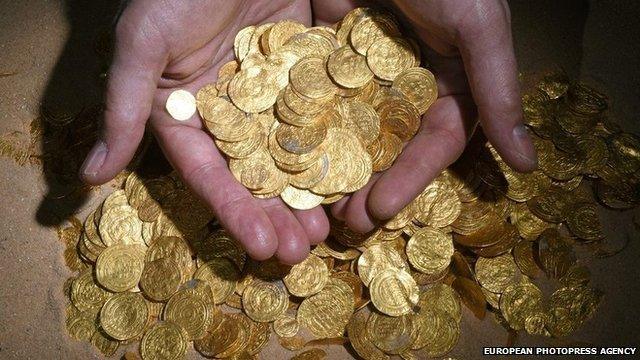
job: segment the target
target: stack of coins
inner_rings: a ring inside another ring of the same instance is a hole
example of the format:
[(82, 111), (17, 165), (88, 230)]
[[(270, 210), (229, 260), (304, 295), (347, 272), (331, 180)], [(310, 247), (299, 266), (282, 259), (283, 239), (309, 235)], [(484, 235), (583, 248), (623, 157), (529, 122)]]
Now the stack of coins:
[[(296, 359), (319, 359), (327, 355), (321, 346), (343, 344), (365, 359), (440, 357), (454, 348), (460, 336), (463, 305), (481, 320), (489, 314), (506, 329), (555, 338), (569, 335), (590, 319), (604, 295), (590, 284), (590, 274), (581, 257), (616, 253), (604, 236), (596, 200), (612, 209), (629, 209), (640, 203), (640, 143), (636, 136), (623, 132), (606, 117), (607, 99), (587, 85), (572, 83), (560, 73), (543, 77), (523, 98), (526, 120), (539, 153), (541, 169), (525, 175), (511, 170), (488, 143), (473, 140), (461, 158), (426, 187), (422, 193), (395, 217), (369, 234), (357, 234), (333, 219), (329, 240), (314, 247), (308, 257), (296, 266), (286, 266), (273, 259), (262, 262), (253, 261), (174, 174), (148, 179), (130, 173), (122, 189), (112, 193), (82, 222), (74, 220), (58, 233), (65, 245), (64, 261), (76, 274), (64, 285), (68, 300), (66, 326), (71, 337), (90, 342), (106, 355), (113, 355), (119, 347), (136, 343), (143, 359), (182, 359), (192, 341), (196, 351), (209, 358), (257, 358), (272, 337)], [(251, 161), (252, 167), (264, 165), (265, 179), (283, 164), (272, 156), (270, 140), (284, 151), (278, 140), (280, 126), (270, 114), (241, 112), (227, 99), (212, 96), (201, 109), (215, 109), (228, 120), (250, 128), (275, 127), (274, 138), (260, 131), (260, 160), (254, 153), (231, 161)], [(285, 22), (265, 28), (249, 28), (242, 32), (267, 34), (266, 40), (241, 40), (275, 53), (300, 34), (317, 34)], [(335, 38), (349, 39), (353, 53), (376, 45), (375, 37), (365, 39), (352, 35), (372, 22), (369, 9), (358, 9), (345, 18)], [(260, 185), (260, 172), (240, 171), (240, 179)], [(348, 127), (328, 128), (355, 136), (357, 145), (344, 143), (340, 146), (363, 146), (359, 135)], [(233, 89), (234, 69), (226, 85), (207, 88), (209, 93)], [(292, 165), (304, 163), (300, 158), (310, 153), (287, 152)], [(264, 56), (245, 52), (242, 61), (264, 61)], [(537, 285), (551, 280), (556, 290), (547, 294)], [(272, 38), (285, 24), (295, 35)], [(324, 140), (315, 148), (329, 157), (330, 151)], [(393, 28), (394, 22), (380, 19), (383, 29)], [(384, 88), (379, 79), (365, 86)], [(290, 180), (296, 174), (277, 170)], [(332, 102), (351, 107), (337, 99), (334, 93)], [(398, 137), (398, 130), (382, 132)], [(225, 136), (238, 133), (224, 129)]]
[(307, 209), (339, 200), (344, 195), (358, 190), (367, 183), (372, 173), (389, 168), (402, 150), (403, 145), (417, 133), (423, 115), (437, 98), (437, 88), (434, 76), (429, 70), (420, 67), (420, 52), (414, 41), (403, 37), (396, 21), (389, 13), (361, 7), (347, 14), (337, 30), (327, 27), (308, 27), (288, 20), (244, 28), (237, 34), (234, 44), (235, 59), (220, 67), (217, 83), (208, 85), (199, 90), (194, 101), (178, 99), (185, 90), (177, 90), (167, 103), (167, 109), (178, 120), (184, 119), (184, 108), (194, 109), (195, 103), (206, 127), (214, 137), (217, 148), (229, 158), (229, 166), (234, 176), (257, 197), (268, 198), (279, 196), (290, 206), (297, 209)]

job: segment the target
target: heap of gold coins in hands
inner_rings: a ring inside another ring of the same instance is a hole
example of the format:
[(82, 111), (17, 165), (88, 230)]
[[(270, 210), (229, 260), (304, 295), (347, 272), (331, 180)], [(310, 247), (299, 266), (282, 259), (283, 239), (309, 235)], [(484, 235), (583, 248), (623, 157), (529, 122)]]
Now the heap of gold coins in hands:
[(361, 7), (347, 15), (336, 30), (326, 27), (308, 28), (294, 21), (284, 21), (243, 28), (236, 36), (234, 45), (235, 59), (220, 67), (217, 83), (208, 85), (199, 90), (194, 101), (182, 101), (176, 96), (168, 98), (167, 109), (177, 119), (185, 119), (177, 114), (184, 104), (193, 109), (196, 104), (206, 127), (214, 137), (218, 149), (229, 157), (229, 166), (234, 176), (258, 198), (281, 197), (289, 206), (299, 209), (307, 209), (337, 201), (345, 194), (354, 192), (366, 185), (372, 173), (389, 168), (402, 150), (403, 145), (415, 135), (421, 123), (421, 117), (438, 97), (434, 75), (420, 66), (420, 53), (414, 41), (402, 37), (395, 19), (387, 13)]
[[(274, 259), (263, 262), (252, 261), (173, 174), (145, 180), (132, 173), (122, 189), (114, 192), (83, 221), (60, 230), (67, 265), (78, 273), (67, 282), (65, 290), (69, 297), (66, 325), (71, 337), (90, 342), (106, 355), (114, 355), (120, 346), (137, 346), (143, 359), (181, 359), (192, 346), (206, 358), (256, 359), (267, 344), (277, 342), (296, 359), (319, 359), (327, 356), (322, 345), (343, 344), (365, 359), (386, 359), (395, 355), (408, 359), (444, 356), (457, 344), (464, 307), (481, 320), (488, 312), (510, 332), (524, 331), (534, 336), (557, 337), (569, 335), (591, 317), (603, 295), (591, 286), (584, 253), (600, 256), (609, 253), (598, 216), (597, 200), (609, 208), (628, 209), (640, 203), (640, 144), (636, 136), (622, 132), (606, 117), (607, 101), (599, 92), (555, 74), (541, 79), (523, 99), (525, 118), (539, 153), (540, 170), (526, 175), (512, 171), (481, 138), (473, 140), (461, 158), (434, 181), (398, 215), (369, 234), (354, 234), (343, 224), (332, 220), (330, 239), (313, 248), (307, 259), (293, 267), (280, 264)], [(291, 22), (247, 28), (238, 35), (235, 52), (242, 65), (224, 65), (219, 83), (198, 93), (198, 104), (219, 148), (229, 155), (231, 170), (258, 196), (282, 196), (291, 206), (313, 194), (327, 200), (363, 185), (371, 171), (385, 169), (417, 129), (419, 118), (436, 94), (430, 85), (415, 93), (402, 86), (402, 78), (433, 79), (421, 68), (410, 43), (380, 33), (398, 35), (394, 21), (387, 15), (360, 8), (346, 16), (336, 34), (325, 28), (308, 29)], [(375, 51), (383, 51), (385, 62), (378, 64)], [(553, 283), (553, 293), (535, 283)], [(291, 70), (278, 72), (280, 60)]]

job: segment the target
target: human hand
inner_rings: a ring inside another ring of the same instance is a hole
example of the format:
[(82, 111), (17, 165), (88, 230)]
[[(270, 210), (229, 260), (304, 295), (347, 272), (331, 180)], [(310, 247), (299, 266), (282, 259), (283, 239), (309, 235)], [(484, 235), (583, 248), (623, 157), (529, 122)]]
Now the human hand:
[[(391, 218), (409, 203), (445, 168), (455, 161), (462, 153), (479, 120), (485, 135), (508, 165), (519, 171), (533, 171), (537, 165), (535, 149), (522, 121), (521, 101), (517, 76), (517, 66), (513, 49), (508, 4), (503, 0), (432, 0), (428, 1), (408, 0), (394, 0), (393, 4), (397, 15), (411, 26), (423, 44), (423, 56), (431, 66), (437, 80), (439, 97), (424, 116), (420, 131), (406, 146), (392, 167), (383, 173), (374, 175), (366, 187), (332, 205), (333, 217), (346, 221), (350, 228), (363, 233), (372, 230), (377, 222)], [(356, 6), (354, 0), (312, 0), (316, 23), (335, 23)]]
[(203, 0), (179, 1), (133, 0), (124, 11), (117, 25), (114, 60), (109, 73), (106, 101), (104, 130), (101, 137), (87, 157), (81, 169), (81, 178), (91, 184), (101, 184), (111, 179), (124, 168), (131, 159), (143, 135), (147, 119), (166, 156), (191, 189), (207, 203), (223, 226), (241, 242), (250, 256), (262, 261), (275, 254), (283, 263), (301, 262), (308, 254), (310, 245), (324, 240), (329, 230), (328, 220), (321, 207), (306, 211), (291, 210), (278, 198), (266, 200), (255, 199), (231, 174), (223, 157), (208, 134), (204, 131), (198, 113), (187, 121), (179, 122), (171, 118), (164, 107), (170, 93), (180, 87), (194, 94), (204, 85), (215, 82), (219, 67), (233, 58), (233, 42), (236, 33), (245, 26), (287, 19), (293, 19), (310, 26), (311, 11), (309, 0), (280, 0), (230, 1)]

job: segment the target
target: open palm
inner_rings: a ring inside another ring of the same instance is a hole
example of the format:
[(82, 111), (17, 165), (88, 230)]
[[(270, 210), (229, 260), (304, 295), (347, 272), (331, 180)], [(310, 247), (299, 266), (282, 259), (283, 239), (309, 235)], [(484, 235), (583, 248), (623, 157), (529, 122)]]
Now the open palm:
[[(329, 224), (322, 208), (303, 211), (289, 209), (279, 198), (264, 200), (255, 199), (231, 174), (224, 159), (211, 138), (202, 128), (201, 119), (196, 115), (184, 123), (173, 120), (163, 108), (171, 91), (182, 88), (194, 93), (204, 85), (215, 82), (220, 66), (233, 58), (233, 41), (236, 33), (245, 26), (292, 18), (310, 27), (312, 20), (317, 24), (335, 22), (354, 7), (354, 0), (247, 0), (243, 1), (195, 0), (132, 0), (124, 12), (117, 25), (115, 58), (110, 71), (106, 103), (104, 132), (83, 164), (81, 175), (86, 182), (99, 185), (113, 178), (131, 159), (143, 135), (147, 119), (166, 156), (192, 190), (205, 200), (225, 228), (242, 243), (250, 256), (260, 260), (276, 255), (282, 262), (295, 263), (305, 259), (311, 245), (322, 241), (328, 234)], [(425, 45), (426, 56), (438, 78), (439, 98), (427, 113), (420, 132), (407, 146), (392, 168), (381, 174), (376, 174), (366, 187), (333, 205), (332, 212), (337, 218), (345, 220), (353, 229), (364, 232), (371, 230), (378, 220), (390, 218), (407, 204), (443, 169), (459, 156), (475, 126), (478, 112), (485, 133), (506, 161), (520, 171), (535, 168), (535, 152), (521, 124), (519, 97), (506, 3), (500, 0), (420, 1), (397, 0), (394, 8), (414, 29)]]
[(116, 53), (109, 77), (103, 141), (98, 143), (88, 158), (82, 177), (89, 183), (103, 183), (117, 174), (130, 160), (143, 134), (147, 118), (166, 156), (185, 181), (211, 208), (223, 226), (242, 242), (249, 255), (257, 259), (266, 259), (275, 254), (284, 262), (291, 263), (299, 262), (307, 256), (310, 246), (323, 240), (327, 236), (329, 224), (322, 208), (305, 211), (291, 210), (278, 198), (266, 200), (255, 199), (231, 174), (223, 157), (208, 134), (203, 130), (200, 118), (196, 115), (186, 122), (177, 122), (164, 111), (165, 100), (174, 89), (183, 88), (195, 94), (200, 87), (216, 81), (219, 66), (233, 58), (233, 41), (237, 31), (248, 25), (293, 18), (309, 26), (311, 16), (309, 1), (217, 1), (209, 0), (187, 1), (171, 1), (139, 0), (131, 3), (120, 18), (116, 32)]

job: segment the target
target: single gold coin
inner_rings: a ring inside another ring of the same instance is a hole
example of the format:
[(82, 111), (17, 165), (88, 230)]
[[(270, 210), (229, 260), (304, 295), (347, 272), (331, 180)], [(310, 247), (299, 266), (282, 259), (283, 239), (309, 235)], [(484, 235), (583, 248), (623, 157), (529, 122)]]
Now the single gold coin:
[(192, 340), (201, 338), (205, 336), (207, 331), (213, 322), (214, 312), (213, 304), (207, 296), (200, 295), (196, 292), (186, 289), (180, 291), (171, 297), (164, 308), (163, 315), (163, 319), (174, 323), (182, 327), (187, 333), (188, 340)]
[(525, 323), (528, 317), (543, 310), (542, 298), (543, 300), (543, 295), (540, 289), (530, 282), (524, 282), (522, 283), (508, 285), (501, 294), (499, 303), (501, 311), (507, 322), (514, 330), (520, 330), (525, 328)]
[(437, 84), (434, 75), (429, 70), (419, 67), (413, 67), (400, 72), (393, 81), (392, 87), (404, 95), (418, 110), (420, 114), (424, 114), (435, 101), (438, 97)]
[(234, 104), (240, 109), (248, 113), (258, 113), (268, 109), (275, 103), (278, 93), (278, 89), (266, 70), (257, 66), (253, 66), (242, 70), (236, 74), (230, 82), (228, 91), (229, 97)]
[(185, 121), (191, 118), (195, 113), (197, 109), (196, 106), (196, 98), (189, 92), (186, 90), (180, 89), (172, 92), (167, 99), (165, 107), (168, 112), (173, 119), (180, 121)]
[(149, 316), (146, 302), (140, 293), (118, 293), (106, 301), (100, 312), (100, 326), (111, 337), (118, 340), (125, 340), (134, 338), (142, 334), (147, 324)]
[(233, 293), (240, 278), (239, 272), (235, 264), (229, 259), (220, 257), (222, 258), (214, 258), (200, 266), (193, 276), (194, 279), (202, 280), (211, 287), (212, 299), (216, 305), (225, 302)]
[(244, 289), (242, 297), (242, 304), (247, 315), (255, 321), (262, 322), (270, 322), (274, 321), (284, 314), (288, 307), (289, 303), (287, 294), (282, 288), (275, 284), (257, 280), (252, 282)]
[(145, 295), (156, 301), (165, 301), (178, 290), (182, 282), (184, 276), (179, 266), (171, 258), (162, 258), (146, 263), (140, 279), (140, 286)]
[(386, 269), (376, 275), (371, 281), (369, 288), (372, 303), (380, 311), (391, 316), (399, 316), (409, 314), (418, 302), (419, 298), (419, 289), (415, 281), (410, 274), (403, 270), (391, 269)]
[(280, 193), (280, 196), (284, 202), (292, 208), (300, 210), (307, 210), (312, 209), (320, 205), (324, 201), (325, 197), (320, 195), (316, 195), (308, 190), (296, 188), (296, 187), (289, 185)]
[(367, 16), (363, 18), (352, 27), (350, 34), (350, 43), (354, 50), (360, 54), (367, 55), (368, 50), (378, 39), (386, 37), (394, 37), (399, 35), (400, 33), (395, 22), (391, 17), (379, 14), (374, 16)]
[(137, 286), (143, 271), (144, 267), (145, 248), (140, 245), (125, 245), (121, 244), (108, 247), (98, 256), (95, 267), (97, 282), (107, 289), (114, 292), (122, 292), (133, 288)]
[(327, 354), (325, 350), (318, 348), (314, 348), (312, 349), (306, 350), (292, 357), (291, 360), (320, 360), (326, 358)]
[(327, 74), (324, 58), (316, 56), (310, 56), (302, 59), (295, 64), (290, 70), (290, 83), (294, 90), (306, 98), (313, 99), (323, 100), (332, 95), (336, 91), (335, 86)]
[(330, 278), (324, 288), (320, 292), (305, 299), (298, 308), (297, 317), (298, 322), (305, 327), (315, 336), (319, 338), (330, 338), (342, 335), (349, 320), (354, 311), (354, 303), (353, 292), (350, 286), (343, 281), (335, 278)]
[(182, 359), (186, 353), (188, 345), (187, 334), (182, 328), (174, 323), (168, 321), (164, 321), (156, 324), (146, 332), (141, 341), (140, 346), (140, 354), (144, 360), (154, 360), (158, 359), (175, 360)]
[(368, 65), (371, 70), (378, 78), (389, 81), (394, 81), (399, 74), (415, 65), (415, 56), (413, 52), (413, 48), (409, 42), (401, 38), (382, 37), (374, 42), (368, 49), (366, 56)]
[(120, 343), (116, 340), (112, 339), (101, 331), (95, 331), (90, 339), (90, 343), (98, 349), (103, 355), (108, 357), (113, 355), (118, 349)]
[(409, 315), (394, 317), (386, 315), (376, 312), (372, 312), (369, 317), (366, 324), (367, 336), (379, 349), (389, 354), (400, 354), (410, 349), (415, 341), (418, 333), (416, 323), (413, 317)]
[(374, 75), (368, 67), (366, 57), (353, 51), (350, 46), (343, 46), (330, 54), (327, 61), (327, 71), (332, 80), (342, 87), (349, 88), (361, 88), (371, 81)]
[(601, 239), (604, 237), (602, 228), (597, 211), (597, 205), (590, 203), (583, 203), (578, 206), (568, 213), (567, 220), (567, 225), (573, 234), (584, 240), (593, 241)]
[(72, 281), (69, 295), (72, 303), (79, 311), (91, 311), (95, 312), (101, 308), (105, 302), (107, 300), (113, 295), (96, 284), (91, 269), (85, 269)]
[(296, 318), (288, 315), (284, 315), (273, 322), (273, 327), (274, 331), (278, 336), (283, 337), (291, 337), (297, 335), (299, 328), (299, 324)]
[(416, 231), (407, 243), (406, 250), (407, 257), (412, 266), (422, 273), (434, 275), (441, 272), (449, 266), (454, 252), (452, 236), (436, 229), (426, 227)]
[(283, 279), (284, 283), (291, 294), (300, 297), (308, 297), (322, 290), (329, 278), (329, 271), (324, 261), (318, 257), (312, 254), (310, 254), (304, 261), (293, 266), (288, 274)]
[(517, 266), (511, 254), (506, 254), (491, 258), (480, 257), (475, 265), (476, 276), (481, 286), (494, 293), (501, 293), (510, 284), (514, 282), (517, 274)]

